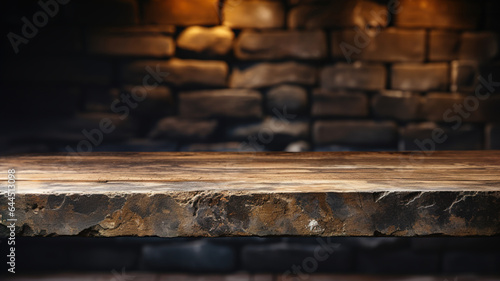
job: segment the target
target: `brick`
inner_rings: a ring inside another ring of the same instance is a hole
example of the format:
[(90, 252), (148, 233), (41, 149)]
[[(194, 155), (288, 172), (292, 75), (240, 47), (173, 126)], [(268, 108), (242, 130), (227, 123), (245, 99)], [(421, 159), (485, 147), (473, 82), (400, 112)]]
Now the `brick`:
[[(53, 57), (43, 57), (45, 58), (21, 59), (13, 61), (5, 61), (0, 67), (0, 79), (10, 83), (13, 82), (21, 82), (25, 83), (30, 82), (53, 83), (58, 83), (58, 85), (73, 84), (81, 84), (86, 85), (98, 84), (96, 85), (108, 84), (111, 82), (112, 74), (112, 68), (110, 63), (103, 61), (92, 59)], [(30, 70), (30, 74), (26, 73)]]
[(279, 118), (269, 117), (260, 122), (256, 122), (231, 126), (226, 131), (226, 138), (233, 140), (246, 140), (250, 137), (255, 136), (263, 145), (267, 145), (279, 143), (288, 143), (294, 141), (294, 140), (307, 139), (309, 135), (309, 126), (308, 122), (297, 120), (280, 120)]
[(308, 98), (307, 91), (302, 87), (294, 85), (282, 85), (271, 88), (267, 93), (266, 96), (266, 108), (270, 115), (275, 110), (283, 111), (286, 108), (287, 113), (304, 113), (308, 106)]
[(497, 33), (489, 32), (464, 32), (461, 37), (461, 43), (459, 51), (459, 60), (470, 60), (487, 61), (497, 57), (499, 48), (498, 35)]
[(498, 108), (500, 105), (500, 96), (491, 96), (487, 99), (481, 100), (474, 95), (438, 93), (429, 93), (426, 97), (423, 111), (426, 118), (431, 121), (442, 122), (447, 122), (453, 125), (460, 124), (463, 122), (477, 122), (500, 121), (500, 113), (498, 113)]
[(282, 3), (270, 1), (236, 1), (235, 3), (227, 2), (223, 8), (223, 15), (224, 17), (223, 24), (233, 29), (256, 28), (260, 29), (275, 28), (281, 28), (284, 26), (285, 18), (285, 11)]
[(313, 92), (313, 100), (311, 114), (314, 116), (319, 116), (323, 117), (328, 116), (347, 116), (351, 117), (358, 116), (362, 117), (367, 116), (369, 112), (368, 107), (368, 98), (363, 92), (349, 92), (341, 90), (332, 91), (321, 89), (315, 89)]
[(496, 253), (488, 253), (466, 252), (455, 251), (451, 252), (444, 253), (443, 258), (443, 271), (445, 274), (458, 273), (470, 273), (493, 274), (500, 274), (500, 269), (498, 265), (500, 264), (500, 254)]
[(422, 151), (427, 153), (431, 153), (436, 150), (477, 150), (483, 148), (483, 131), (480, 129), (470, 124), (464, 124), (454, 131), (450, 126), (439, 125), (432, 122), (426, 122), (424, 123), (416, 123), (407, 125), (401, 132), (401, 143), (400, 145), (402, 150), (413, 150)]
[(349, 29), (341, 31), (335, 31), (332, 35), (332, 53), (334, 57), (343, 58), (350, 62), (353, 60), (357, 60), (381, 62), (423, 62), (425, 58), (425, 50), (426, 34), (425, 30), (408, 30), (393, 28), (389, 28), (383, 30), (378, 33), (371, 35), (358, 29), (354, 30)]
[(234, 34), (232, 30), (224, 26), (218, 26), (209, 28), (198, 26), (191, 26), (182, 31), (177, 40), (177, 46), (182, 49), (202, 54), (213, 56), (219, 56), (226, 55), (231, 49), (233, 44)]
[(307, 3), (293, 7), (288, 14), (288, 27), (292, 29), (303, 28), (312, 29), (325, 28), (348, 27), (360, 26), (364, 27), (368, 25), (372, 26), (383, 27), (388, 26), (388, 10), (386, 5), (379, 4), (375, 1), (365, 0), (360, 0), (352, 1), (343, 0), (339, 1), (333, 1), (316, 4), (309, 4)]
[(458, 55), (460, 46), (460, 35), (457, 31), (441, 30), (431, 30), (429, 34), (429, 61), (449, 61), (458, 59)]
[(386, 84), (387, 74), (386, 68), (380, 64), (372, 64), (358, 63), (352, 64), (342, 63), (338, 63), (331, 66), (327, 66), (323, 68), (320, 74), (320, 83), (322, 88), (327, 89), (348, 89), (371, 90), (377, 90), (384, 89)]
[(478, 84), (478, 77), (480, 72), (479, 65), (477, 61), (453, 61), (451, 64), (451, 85), (450, 90), (453, 92), (474, 92)]
[[(222, 61), (180, 60), (182, 59), (173, 58), (165, 62), (158, 60), (135, 61), (130, 63), (124, 64), (121, 71), (121, 78), (123, 83), (134, 84), (142, 84), (144, 79), (150, 72), (157, 73), (162, 81), (168, 82), (178, 86), (189, 86), (200, 85), (216, 87), (221, 87), (226, 86), (226, 81), (228, 73), (228, 67), (226, 63)], [(155, 83), (154, 78), (147, 83)], [(146, 70), (150, 67), (151, 71)]]
[(158, 122), (148, 136), (153, 139), (180, 140), (195, 140), (201, 141), (209, 139), (214, 133), (217, 127), (218, 123), (216, 120), (203, 120), (189, 119), (177, 117), (167, 117), (162, 119)]
[(114, 56), (131, 56), (154, 57), (165, 57), (172, 56), (175, 51), (175, 44), (173, 38), (171, 37), (160, 35), (131, 35), (115, 33), (102, 33), (88, 35), (88, 51), (92, 54)]
[(419, 1), (409, 0), (400, 0), (399, 5), (401, 8), (395, 16), (394, 24), (397, 26), (412, 28), (433, 28), (456, 29), (474, 29), (478, 26), (481, 8), (478, 2), (465, 0), (423, 0)]
[(326, 35), (321, 31), (269, 31), (265, 32), (243, 31), (238, 38), (235, 45), (235, 55), (238, 59), (247, 60), (256, 60), (260, 59), (264, 60), (292, 58), (301, 59), (324, 59), (327, 55), (327, 49)]
[(426, 64), (397, 64), (393, 65), (392, 70), (391, 88), (396, 90), (415, 91), (428, 91), (437, 90), (446, 91), (449, 87), (449, 65), (446, 63), (428, 63)]
[(91, 112), (111, 112), (111, 106), (114, 100), (115, 95), (119, 94), (119, 89), (115, 88), (105, 87), (89, 87), (83, 90), (83, 94), (84, 106), (84, 111)]
[(439, 253), (415, 253), (410, 250), (399, 250), (384, 252), (361, 252), (358, 256), (358, 266), (357, 268), (358, 272), (366, 274), (426, 274), (439, 272)]
[[(174, 112), (174, 99), (172, 91), (168, 88), (164, 86), (153, 87), (149, 89), (145, 89), (144, 87), (130, 85), (124, 87), (122, 93), (128, 95), (132, 96), (132, 101), (138, 105), (134, 108), (131, 108), (131, 115), (134, 116), (145, 117), (148, 119), (165, 116)], [(123, 98), (117, 92), (113, 92), (115, 100)], [(138, 99), (134, 101), (134, 95), (138, 97)]]
[(180, 116), (188, 118), (205, 118), (212, 117), (235, 118), (259, 118), (262, 114), (262, 96), (258, 91), (241, 89), (240, 90), (232, 89), (225, 89), (221, 90), (207, 90), (201, 91), (183, 92), (179, 94), (179, 112)]
[(401, 250), (409, 248), (410, 244), (409, 239), (401, 239), (401, 237), (357, 237), (357, 243), (356, 248), (358, 251), (375, 252), (380, 252), (385, 251), (383, 252), (396, 251)]
[(486, 135), (487, 149), (500, 149), (500, 125), (498, 124), (488, 124), (486, 128)]
[(285, 83), (291, 83), (305, 85), (312, 85), (316, 83), (317, 72), (316, 68), (307, 64), (292, 62), (284, 62), (282, 63), (259, 63), (244, 69), (234, 68), (230, 80), (230, 87), (235, 88), (263, 88)]
[(197, 241), (189, 243), (166, 245), (148, 245), (144, 246), (142, 251), (141, 268), (144, 270), (148, 270), (202, 272), (227, 272), (233, 270), (235, 264), (236, 254), (232, 248), (224, 245), (215, 245), (205, 241)]
[(395, 123), (387, 121), (380, 122), (370, 121), (318, 121), (314, 123), (313, 132), (313, 137), (315, 144), (322, 145), (330, 144), (353, 145), (382, 146), (387, 146), (395, 144), (397, 137), (397, 128)]
[(105, 1), (93, 0), (88, 0), (86, 1), (76, 1), (70, 5), (65, 6), (67, 13), (67, 18), (74, 23), (94, 26), (95, 25), (117, 26), (118, 25), (136, 25), (139, 21), (139, 11), (138, 2), (135, 0), (109, 0)]
[[(337, 244), (331, 246), (331, 248), (322, 247), (321, 243), (313, 244), (296, 244), (279, 243), (267, 245), (248, 245), (243, 247), (241, 254), (242, 268), (251, 272), (275, 272), (285, 276), (287, 271), (291, 272), (294, 265), (301, 268), (304, 275), (309, 273), (318, 272), (346, 272), (354, 270), (354, 256), (353, 252)], [(313, 258), (316, 256), (327, 257), (321, 261)], [(317, 268), (313, 271), (307, 270), (312, 268)], [(293, 278), (289, 277), (285, 280), (293, 280)]]
[(410, 92), (385, 90), (375, 95), (372, 100), (372, 107), (374, 115), (378, 117), (396, 119), (396, 120), (405, 121), (420, 119), (422, 115), (423, 98), (419, 94)]
[(168, 24), (181, 26), (202, 25), (219, 25), (219, 0), (198, 0), (186, 1), (164, 0), (151, 0), (144, 3), (144, 18), (146, 23), (151, 24)]

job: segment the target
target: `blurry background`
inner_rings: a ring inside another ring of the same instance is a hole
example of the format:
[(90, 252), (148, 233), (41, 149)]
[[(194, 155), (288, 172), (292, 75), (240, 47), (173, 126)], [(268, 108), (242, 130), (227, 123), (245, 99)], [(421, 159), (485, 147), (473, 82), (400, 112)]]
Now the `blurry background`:
[[(0, 153), (124, 151), (309, 151), (479, 149), (500, 149), (500, 66), (498, 59), (499, 2), (492, 0), (473, 1), (459, 0), (290, 0), (286, 1), (216, 0), (87, 0), (2, 1), (0, 11), (2, 41), (0, 63)], [(142, 270), (188, 272), (283, 272), (312, 254), (318, 242), (313, 238), (222, 238), (218, 239), (98, 238), (18, 238), (19, 271), (79, 271)], [(334, 238), (342, 245), (330, 259), (320, 264), (317, 272), (384, 274), (500, 274), (499, 238)], [(6, 251), (5, 239), (0, 245)]]
[[(499, 98), (496, 81), (500, 81), (498, 58), (498, 1), (435, 0), (273, 1), (230, 0), (226, 1), (206, 0), (174, 1), (164, 0), (40, 1), (3, 1), (0, 11), (2, 23), (1, 105), (3, 118), (0, 148), (3, 153), (68, 151), (290, 151), (484, 149), (500, 149)], [(433, 131), (438, 130), (440, 141), (429, 144)]]

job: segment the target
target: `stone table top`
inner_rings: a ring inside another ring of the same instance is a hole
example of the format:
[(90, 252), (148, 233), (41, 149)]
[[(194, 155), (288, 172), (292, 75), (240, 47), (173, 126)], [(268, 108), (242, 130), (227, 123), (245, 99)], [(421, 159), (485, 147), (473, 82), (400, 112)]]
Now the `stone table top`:
[[(452, 152), (351, 152), (269, 153), (93, 153), (80, 156), (61, 154), (6, 156), (0, 158), (0, 179), (7, 192), (7, 170), (15, 168), (16, 182), (15, 214), (17, 235), (30, 236), (74, 235), (93, 236), (155, 236), (168, 237), (191, 236), (268, 236), (281, 235), (316, 236), (421, 236), (436, 235), (467, 236), (500, 235), (500, 151), (456, 151)], [(0, 235), (8, 235), (8, 197), (3, 195), (0, 199)]]

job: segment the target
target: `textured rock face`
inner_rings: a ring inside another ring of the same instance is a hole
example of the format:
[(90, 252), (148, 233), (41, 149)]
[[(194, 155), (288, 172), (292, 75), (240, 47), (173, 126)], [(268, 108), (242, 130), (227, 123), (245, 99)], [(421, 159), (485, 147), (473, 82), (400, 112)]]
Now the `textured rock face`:
[(180, 34), (177, 40), (177, 45), (179, 48), (199, 53), (210, 55), (225, 55), (230, 51), (234, 37), (233, 31), (227, 27), (219, 26), (209, 28), (198, 26), (194, 26), (186, 29)]
[[(415, 153), (318, 153), (278, 154), (260, 153), (251, 154), (219, 153), (140, 153), (37, 156), (2, 157), (0, 168), (15, 168), (17, 177), (16, 218), (16, 234), (22, 236), (80, 235), (85, 236), (120, 236), (125, 235), (173, 237), (182, 236), (246, 236), (250, 235), (357, 236), (387, 235), (398, 236), (452, 235), (459, 236), (500, 234), (500, 223), (497, 215), (500, 211), (500, 192), (498, 184), (499, 151), (455, 153), (451, 152)], [(0, 197), (1, 235), (7, 236), (7, 198)]]

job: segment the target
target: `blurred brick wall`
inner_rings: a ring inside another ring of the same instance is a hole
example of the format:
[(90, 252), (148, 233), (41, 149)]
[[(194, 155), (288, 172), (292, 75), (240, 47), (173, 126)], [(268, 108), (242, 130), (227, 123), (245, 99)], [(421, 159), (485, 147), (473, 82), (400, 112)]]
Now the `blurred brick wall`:
[[(124, 269), (133, 276), (133, 271), (208, 273), (233, 273), (237, 272), (258, 273), (274, 273), (281, 276), (288, 271), (302, 274), (300, 279), (288, 278), (282, 280), (308, 280), (307, 275), (321, 273), (352, 274), (409, 275), (415, 274), (422, 275), (500, 275), (500, 239), (496, 237), (474, 238), (429, 237), (425, 238), (351, 237), (316, 238), (296, 237), (273, 237), (179, 238), (130, 237), (108, 238), (58, 237), (45, 238), (18, 238), (16, 245), (16, 269), (19, 274), (26, 274), (32, 272), (96, 271), (109, 272), (113, 270), (120, 272)], [(6, 243), (1, 243), (0, 248), (8, 247)], [(0, 268), (8, 266), (3, 262)], [(435, 280), (456, 280), (443, 278)], [(411, 280), (428, 280), (415, 278)]]
[(297, 151), (364, 150), (500, 149), (500, 84), (500, 75), (498, 31), (500, 27), (497, 1), (435, 0), (376, 0), (336, 1), (304, 0), (272, 1), (233, 0), (224, 1), (206, 0), (177, 1), (171, 0), (111, 0), (91, 1), (45, 0), (39, 1), (20, 0), (2, 3), (0, 11), (3, 38), (1, 71), (2, 115), (0, 147), (2, 152), (136, 150), (231, 151), (280, 150)]

